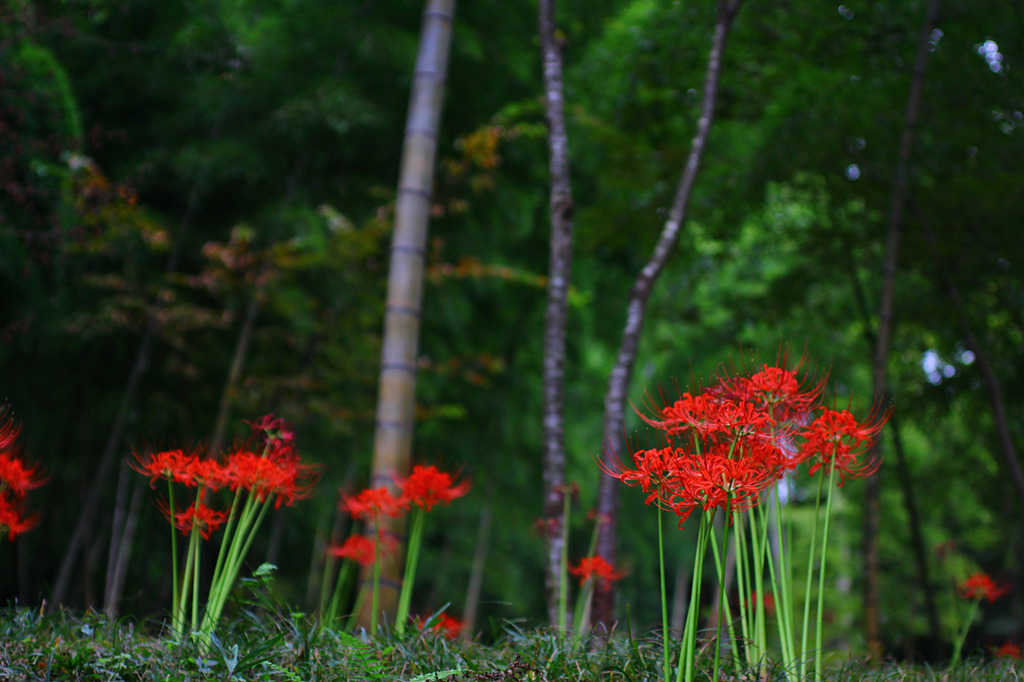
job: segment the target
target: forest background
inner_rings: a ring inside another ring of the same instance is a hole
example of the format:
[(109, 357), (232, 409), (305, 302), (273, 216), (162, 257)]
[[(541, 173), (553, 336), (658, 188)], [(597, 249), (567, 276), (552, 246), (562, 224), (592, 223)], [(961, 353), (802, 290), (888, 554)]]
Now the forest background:
[[(169, 604), (165, 521), (147, 499), (148, 481), (127, 467), (133, 450), (190, 442), (225, 443), (247, 431), (243, 421), (272, 411), (294, 423), (303, 459), (324, 466), (316, 496), (275, 514), (251, 561), (277, 564), (280, 599), (297, 609), (313, 608), (325, 542), (345, 532), (336, 491), (362, 488), (370, 471), (385, 285), (398, 164), (422, 11), (420, 2), (124, 2), (15, 0), (0, 11), (0, 329), (4, 396), (22, 428), (26, 456), (49, 472), (49, 482), (30, 496), (40, 525), (7, 546), (0, 563), (0, 593), (6, 603), (64, 605), (148, 617)], [(882, 443), (878, 537), (882, 637), (889, 652), (911, 652), (956, 627), (948, 604), (954, 582), (981, 568), (1014, 588), (987, 612), (981, 635), (997, 643), (1023, 636), (1024, 489), (1017, 449), (1024, 432), (1024, 301), (1022, 224), (1024, 91), (1021, 75), (1024, 14), (1015, 4), (945, 1), (932, 28), (923, 2), (749, 2), (737, 16), (725, 54), (715, 121), (682, 236), (652, 294), (629, 397), (674, 390), (733, 361), (772, 361), (783, 344), (824, 372), (839, 404), (868, 407), (894, 188), (905, 182), (887, 385), (896, 411)], [(461, 4), (456, 12), (433, 202), (420, 347), (414, 461), (433, 463), (472, 479), (473, 491), (430, 523), (416, 608), (464, 610), (475, 564), (484, 568), (473, 620), (482, 632), (507, 619), (544, 623), (544, 540), (531, 529), (542, 514), (542, 355), (549, 234), (547, 151), (535, 5), (488, 1)], [(622, 331), (628, 290), (656, 242), (693, 136), (715, 11), (712, 3), (603, 0), (562, 2), (558, 13), (576, 210), (565, 375), (566, 478), (580, 485), (580, 513), (572, 519), (572, 555), (585, 552), (598, 485), (604, 395)], [(645, 629), (658, 620), (656, 537), (641, 496), (624, 493), (620, 509), (618, 615)], [(861, 591), (865, 485), (849, 484), (839, 511), (830, 628), (855, 650), (864, 648)], [(930, 50), (910, 155), (899, 153), (922, 26)], [(670, 569), (690, 566), (693, 550), (683, 531)]]

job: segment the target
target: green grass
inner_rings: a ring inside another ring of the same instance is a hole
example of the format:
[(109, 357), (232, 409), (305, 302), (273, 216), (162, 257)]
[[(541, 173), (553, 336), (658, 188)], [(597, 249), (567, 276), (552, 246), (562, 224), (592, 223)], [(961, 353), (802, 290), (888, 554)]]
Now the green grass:
[[(285, 681), (384, 681), (425, 682), (432, 680), (518, 682), (570, 681), (661, 682), (660, 632), (641, 637), (616, 632), (610, 637), (591, 636), (574, 645), (549, 629), (524, 630), (509, 623), (497, 625), (492, 644), (448, 640), (432, 631), (366, 638), (317, 627), (310, 617), (244, 613), (223, 629), (207, 650), (194, 641), (176, 642), (162, 631), (161, 624), (124, 619), (112, 623), (95, 614), (75, 615), (64, 611), (46, 615), (23, 609), (0, 610), (0, 680), (119, 681), (123, 680), (188, 681), (206, 680)], [(828, 680), (877, 680), (996, 681), (1021, 679), (1024, 669), (1021, 661), (969, 659), (952, 670), (894, 664), (870, 668), (852, 661), (825, 673)], [(698, 679), (707, 679), (710, 661), (702, 657)], [(769, 670), (766, 680), (785, 680), (782, 670)], [(724, 674), (723, 680), (738, 679)]]

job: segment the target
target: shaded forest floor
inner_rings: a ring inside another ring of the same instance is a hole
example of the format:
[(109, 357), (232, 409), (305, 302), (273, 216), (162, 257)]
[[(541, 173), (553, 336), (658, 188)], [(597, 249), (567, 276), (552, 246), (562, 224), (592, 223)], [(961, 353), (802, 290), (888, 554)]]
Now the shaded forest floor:
[[(314, 620), (300, 614), (273, 617), (244, 612), (205, 647), (194, 641), (177, 642), (159, 634), (159, 624), (125, 619), (109, 621), (97, 614), (75, 615), (65, 611), (49, 615), (22, 609), (0, 610), (0, 680), (232, 680), (285, 681), (310, 680), (343, 681), (397, 680), (415, 682), (443, 679), (458, 681), (540, 682), (551, 680), (661, 680), (663, 671), (659, 636), (636, 637), (624, 632), (609, 638), (593, 636), (570, 642), (548, 630), (523, 631), (513, 624), (498, 625), (495, 641), (490, 644), (449, 638), (432, 629), (408, 633), (403, 637), (362, 638), (340, 631), (317, 627)], [(1016, 680), (1024, 673), (1024, 663), (1015, 659), (970, 659), (955, 668), (889, 663), (873, 668), (854, 661), (835, 661), (826, 674), (828, 680)], [(760, 676), (726, 670), (720, 680), (786, 680), (784, 671), (773, 667)], [(710, 679), (710, 654), (698, 668), (697, 680)]]

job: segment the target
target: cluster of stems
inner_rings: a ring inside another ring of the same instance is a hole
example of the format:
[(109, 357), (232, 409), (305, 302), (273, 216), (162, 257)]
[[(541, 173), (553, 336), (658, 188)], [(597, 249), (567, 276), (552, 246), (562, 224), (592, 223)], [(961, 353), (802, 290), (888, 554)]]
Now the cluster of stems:
[[(253, 439), (235, 446), (222, 460), (201, 458), (197, 451), (171, 450), (136, 456), (135, 469), (151, 478), (152, 485), (162, 478), (167, 483), (167, 503), (160, 505), (171, 524), (172, 590), (171, 628), (179, 639), (189, 631), (208, 644), (227, 604), (249, 550), (270, 507), (281, 507), (308, 495), (315, 475), (315, 468), (301, 463), (294, 447), (294, 436), (288, 424), (272, 415), (267, 415), (252, 423)], [(205, 599), (201, 599), (203, 545), (222, 528), (216, 561), (209, 580)], [(208, 501), (222, 488), (233, 492), (227, 511), (215, 509)], [(188, 504), (179, 508), (175, 493), (178, 485), (194, 490), (194, 496)], [(179, 531), (187, 537), (187, 546), (179, 568)]]
[[(339, 509), (366, 523), (367, 535), (353, 534), (342, 545), (328, 547), (329, 556), (344, 559), (329, 598), (325, 588), (321, 598), (321, 622), (334, 623), (340, 614), (355, 567), (371, 570), (370, 595), (371, 604), (369, 629), (372, 634), (378, 631), (381, 570), (381, 557), (395, 549), (397, 542), (383, 529), (383, 517), (396, 517), (411, 509), (410, 530), (403, 577), (394, 624), (395, 633), (401, 636), (406, 630), (424, 531), (426, 514), (439, 504), (447, 504), (469, 492), (469, 481), (455, 484), (451, 475), (432, 466), (416, 465), (407, 478), (395, 481), (396, 495), (387, 486), (366, 489), (353, 496), (342, 495)], [(359, 590), (347, 627), (353, 628), (366, 596), (366, 590)], [(330, 565), (325, 561), (325, 579)]]
[[(719, 586), (712, 678), (717, 681), (727, 649), (737, 676), (743, 667), (757, 675), (765, 674), (768, 654), (768, 596), (777, 618), (783, 667), (788, 676), (803, 678), (812, 660), (816, 680), (821, 678), (826, 555), (834, 490), (847, 479), (873, 474), (879, 461), (864, 458), (889, 414), (874, 414), (860, 422), (847, 410), (836, 410), (820, 405), (824, 380), (806, 385), (796, 370), (781, 365), (745, 375), (720, 377), (705, 390), (680, 394), (679, 399), (656, 407), (640, 418), (662, 432), (666, 446), (632, 452), (631, 467), (619, 462), (602, 466), (606, 473), (649, 494), (646, 503), (658, 507), (659, 540), (665, 682), (671, 681), (662, 510), (674, 513), (680, 529), (693, 512), (701, 512), (687, 613), (675, 676), (677, 682), (694, 680), (704, 566), (710, 545)], [(795, 627), (792, 567), (789, 555), (792, 544), (791, 524), (783, 521), (792, 506), (792, 495), (780, 496), (801, 465), (819, 478), (801, 628)], [(735, 558), (735, 581), (740, 595), (738, 621), (734, 620), (726, 589), (729, 579), (725, 554), (731, 543)], [(812, 602), (816, 603), (813, 646), (809, 643)], [(722, 518), (722, 531), (716, 531), (716, 518)]]

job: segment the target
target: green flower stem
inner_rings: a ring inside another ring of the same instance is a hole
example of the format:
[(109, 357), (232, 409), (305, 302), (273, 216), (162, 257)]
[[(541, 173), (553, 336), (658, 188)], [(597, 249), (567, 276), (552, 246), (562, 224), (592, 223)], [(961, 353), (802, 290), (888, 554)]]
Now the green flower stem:
[(184, 564), (185, 568), (183, 577), (181, 590), (179, 594), (180, 599), (178, 613), (175, 614), (175, 621), (180, 630), (183, 635), (188, 617), (188, 606), (190, 595), (194, 582), (192, 577), (195, 570), (196, 564), (195, 557), (198, 552), (198, 534), (194, 528), (189, 537), (189, 542)]
[(971, 626), (977, 615), (982, 597), (979, 595), (971, 604), (966, 617), (954, 643), (953, 651), (950, 662), (949, 667), (954, 668), (960, 661), (963, 646)]
[(352, 612), (349, 617), (345, 629), (346, 634), (354, 631), (355, 627), (358, 622), (359, 616), (365, 602), (366, 596), (366, 587), (365, 582), (360, 585), (353, 608)]
[(373, 571), (372, 591), (371, 600), (371, 611), (370, 634), (375, 636), (377, 629), (377, 625), (379, 601), (379, 590), (381, 571), (381, 531), (379, 519), (375, 513), (374, 524), (374, 553), (375, 559)]
[[(334, 558), (327, 550), (330, 543), (330, 537), (328, 537), (325, 548), (321, 586), (320, 599), (318, 609), (318, 618), (321, 624), (324, 622), (324, 618), (327, 612), (329, 600), (333, 601), (334, 592), (328, 592), (328, 583), (331, 576), (331, 568), (337, 563), (338, 575), (340, 575), (344, 560)], [(335, 593), (337, 590), (337, 583), (335, 583)]]
[[(741, 674), (739, 651), (735, 634), (732, 612), (727, 599), (723, 604), (725, 611), (725, 620), (730, 641), (734, 671), (738, 678)], [(721, 576), (725, 574), (725, 569), (724, 558), (719, 549), (716, 534), (711, 534), (711, 544), (718, 574)]]
[(168, 488), (168, 503), (171, 514), (170, 526), (171, 536), (172, 594), (172, 626), (175, 634), (179, 639), (183, 633), (183, 623), (180, 619), (181, 602), (179, 580), (177, 540), (176, 536), (177, 532), (173, 519), (174, 505), (174, 496), (173, 481), (171, 476), (167, 476)]
[(815, 663), (815, 680), (822, 680), (823, 654), (822, 650), (823, 634), (824, 587), (831, 511), (834, 487), (835, 468), (834, 461), (835, 454), (833, 452), (833, 465), (830, 470), (824, 524), (822, 537), (821, 554), (819, 568), (817, 613), (816, 626)]
[(207, 635), (211, 634), (224, 605), (220, 603), (221, 599), (227, 600), (223, 585), (227, 577), (232, 574), (232, 568), (240, 540), (239, 536), (244, 534), (248, 524), (251, 523), (251, 509), (254, 502), (251, 496), (247, 497), (240, 513), (236, 515), (237, 509), (241, 494), (239, 489), (235, 495), (222, 539), (208, 593), (208, 598), (203, 620), (202, 632)]
[(569, 524), (571, 501), (571, 495), (563, 491), (563, 514), (561, 532), (561, 550), (559, 574), (559, 602), (558, 625), (559, 631), (564, 634), (567, 632), (568, 586), (568, 546)]
[[(755, 605), (755, 635), (756, 649), (759, 661), (763, 662), (767, 654), (766, 616), (764, 602), (764, 567), (768, 550), (768, 540), (767, 536), (768, 528), (766, 521), (756, 525), (756, 512), (750, 512), (750, 530), (753, 543), (754, 577), (754, 591), (758, 597)], [(760, 537), (756, 534), (759, 527)]]
[(799, 678), (803, 679), (806, 673), (808, 652), (807, 643), (809, 630), (811, 593), (813, 581), (813, 568), (815, 556), (816, 538), (820, 508), (821, 494), (824, 482), (823, 474), (819, 479), (815, 504), (814, 519), (808, 554), (807, 579), (805, 593), (800, 653), (800, 671)]
[(574, 612), (574, 635), (572, 644), (573, 648), (579, 643), (585, 633), (591, 612), (591, 605), (594, 589), (594, 585), (595, 581), (593, 576), (587, 578), (581, 587), (578, 595)]
[[(726, 586), (725, 565), (720, 565), (716, 562), (719, 584), (719, 608), (716, 626), (716, 638), (714, 660), (713, 682), (718, 682), (720, 667), (720, 654), (722, 630), (722, 622), (724, 614), (724, 607), (727, 599)], [(729, 528), (733, 524), (729, 523), (728, 498), (725, 515), (725, 520), (723, 532), (723, 546), (728, 547)], [(711, 536), (715, 538), (714, 532), (712, 529)], [(737, 529), (737, 536), (741, 531), (741, 529)]]
[(192, 598), (191, 621), (191, 628), (194, 633), (197, 629), (198, 625), (199, 604), (201, 544), (200, 531), (194, 526), (191, 531), (190, 544), (190, 554), (194, 563), (192, 571)]
[(663, 518), (664, 510), (656, 508), (658, 524), (657, 522), (659, 558), (661, 602), (663, 633), (663, 660), (664, 682), (670, 682), (669, 673), (669, 625), (667, 603), (666, 574), (663, 528)]
[(325, 613), (322, 613), (321, 619), (324, 624), (333, 624), (337, 617), (340, 610), (341, 600), (343, 596), (344, 589), (352, 572), (352, 563), (344, 560), (339, 568), (334, 590), (328, 607)]
[(685, 678), (686, 682), (693, 682), (695, 669), (696, 637), (698, 628), (699, 610), (701, 592), (703, 561), (706, 551), (714, 512), (702, 514), (697, 543), (688, 613), (680, 650), (680, 664), (677, 670), (676, 682), (681, 682)]
[[(786, 556), (787, 548), (783, 534), (783, 526), (781, 520), (781, 501), (777, 485), (774, 490), (774, 519), (779, 542), (778, 564), (776, 568), (774, 552), (768, 550), (768, 565), (773, 588), (773, 593), (776, 597), (776, 612), (779, 628), (779, 633), (784, 669), (788, 672), (794, 671), (795, 656), (794, 651), (790, 576)], [(772, 521), (766, 511), (763, 515), (766, 526)]]
[(425, 511), (421, 508), (416, 508), (412, 516), (411, 532), (409, 537), (405, 568), (395, 621), (395, 633), (400, 636), (404, 633), (410, 605), (413, 586), (415, 578), (425, 522)]
[(238, 508), (241, 497), (241, 489), (236, 489), (228, 515), (228, 519), (224, 529), (215, 565), (213, 576), (211, 580), (211, 585), (218, 583), (220, 579), (228, 549), (236, 527), (238, 519)]
[(255, 496), (250, 495), (245, 504), (222, 571), (219, 581), (212, 583), (202, 630), (205, 637), (209, 636), (214, 630), (233, 587), (245, 557), (270, 506), (270, 499), (265, 500), (261, 503), (256, 502)]
[[(596, 587), (592, 577), (586, 580), (578, 595), (573, 618), (575, 636), (574, 641), (574, 646), (584, 633), (589, 622), (592, 608), (592, 597)], [(594, 526), (585, 556), (590, 557), (595, 556), (600, 528), (599, 519)], [(659, 511), (659, 524), (660, 522), (660, 509)]]
[[(746, 556), (747, 558), (746, 538), (741, 525), (735, 534), (737, 590), (740, 596), (739, 604), (741, 632), (744, 642), (744, 654), (748, 667), (753, 668), (754, 664), (754, 658), (751, 644), (753, 640), (753, 627), (748, 602), (744, 595), (749, 594), (749, 591)], [(740, 513), (736, 511), (734, 523), (742, 524)]]

